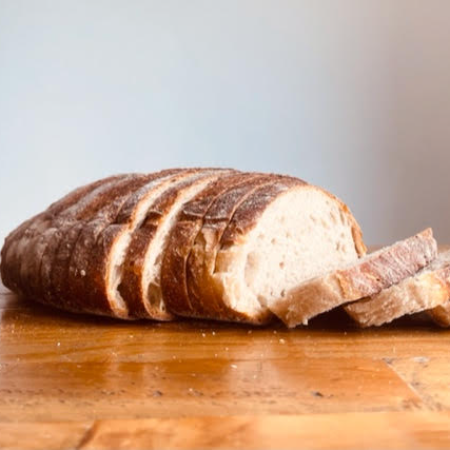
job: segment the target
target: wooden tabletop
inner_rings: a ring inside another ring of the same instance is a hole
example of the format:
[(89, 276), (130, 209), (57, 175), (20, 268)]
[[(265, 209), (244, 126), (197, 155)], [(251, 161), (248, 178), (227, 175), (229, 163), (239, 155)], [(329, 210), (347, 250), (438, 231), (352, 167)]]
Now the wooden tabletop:
[(359, 330), (340, 312), (315, 320), (310, 327), (287, 330), (279, 323), (261, 329), (208, 322), (182, 322), (162, 324), (147, 322), (128, 323), (105, 319), (66, 314), (22, 300), (0, 286), (0, 448), (60, 449), (227, 448), (389, 449), (450, 448), (450, 332), (421, 321), (405, 321), (380, 329)]

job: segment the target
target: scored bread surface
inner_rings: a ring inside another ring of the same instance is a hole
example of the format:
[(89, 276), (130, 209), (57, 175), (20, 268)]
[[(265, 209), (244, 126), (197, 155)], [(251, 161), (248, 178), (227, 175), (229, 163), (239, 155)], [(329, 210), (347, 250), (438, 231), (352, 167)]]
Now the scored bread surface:
[[(215, 299), (206, 298), (206, 294), (203, 290), (199, 292), (193, 272), (209, 272), (213, 270), (220, 237), (231, 219), (234, 212), (248, 195), (260, 186), (274, 180), (273, 175), (250, 173), (246, 173), (237, 178), (227, 181), (225, 189), (221, 189), (224, 183), (218, 186), (221, 191), (206, 204), (202, 204), (203, 208), (200, 213), (195, 205), (186, 205), (187, 209), (194, 208), (194, 220), (190, 217), (186, 220), (179, 220), (176, 226), (171, 240), (172, 248), (168, 253), (177, 257), (181, 258), (181, 265), (178, 271), (177, 266), (163, 270), (163, 290), (166, 302), (170, 310), (179, 315), (207, 318), (214, 314), (215, 309)], [(172, 282), (171, 275), (178, 272), (176, 282)], [(181, 237), (182, 244), (180, 253), (177, 243)], [(208, 198), (208, 191), (204, 195)], [(198, 200), (202, 202), (203, 196)], [(177, 291), (173, 292), (174, 287)]]
[[(2, 252), (1, 273), (6, 285), (42, 302), (75, 312), (87, 312), (123, 318), (149, 318), (168, 321), (176, 315), (260, 324), (269, 322), (279, 310), (272, 305), (279, 289), (273, 294), (261, 288), (251, 272), (260, 266), (254, 265), (251, 252), (258, 250), (258, 233), (268, 233), (262, 241), (267, 248), (257, 257), (277, 257), (278, 245), (270, 254), (270, 237), (273, 230), (263, 228), (277, 219), (277, 208), (292, 208), (289, 225), (281, 225), (273, 229), (288, 232), (304, 222), (312, 223), (309, 215), (313, 210), (307, 200), (310, 191), (320, 193), (320, 205), (325, 212), (329, 204), (322, 200), (327, 196), (334, 208), (338, 208), (348, 232), (345, 243), (355, 248), (336, 258), (335, 263), (357, 258), (365, 252), (360, 229), (347, 207), (335, 197), (298, 179), (282, 175), (237, 172), (229, 169), (174, 169), (151, 174), (135, 174), (121, 175), (98, 181), (74, 191), (19, 227), (8, 237)], [(311, 228), (312, 238), (322, 236), (327, 232), (321, 224), (320, 233)], [(322, 270), (340, 252), (333, 249)], [(287, 276), (278, 277), (274, 271), (273, 280), (281, 283)], [(296, 255), (285, 272), (291, 274)], [(306, 234), (299, 238), (306, 242), (310, 237)], [(314, 261), (317, 271), (321, 256)], [(235, 271), (244, 264), (242, 274)], [(340, 284), (351, 283), (343, 277)]]
[(65, 234), (65, 230), (69, 228), (75, 223), (89, 219), (103, 204), (107, 195), (117, 184), (124, 183), (133, 178), (129, 175), (121, 175), (113, 178), (95, 188), (71, 206), (60, 213), (51, 221), (49, 226), (29, 241), (25, 256), (21, 258), (20, 271), (21, 283), (28, 288), (28, 295), (35, 295), (37, 298), (44, 299), (47, 293), (43, 288), (42, 279), (42, 272), (45, 268), (49, 251), (53, 252)]
[[(115, 220), (106, 226), (98, 236), (92, 251), (78, 257), (76, 261), (72, 261), (70, 275), (80, 281), (85, 277), (91, 305), (96, 305), (109, 315), (120, 315), (124, 317), (129, 317), (129, 308), (117, 289), (121, 279), (121, 270), (132, 233), (139, 228), (145, 219), (149, 209), (156, 198), (168, 189), (178, 184), (199, 170), (193, 169), (187, 169), (175, 172), (162, 173), (154, 177), (129, 197), (120, 210)], [(89, 276), (81, 277), (81, 267), (86, 267), (85, 272)]]
[(132, 316), (143, 318), (151, 318), (161, 320), (171, 320), (174, 316), (166, 308), (161, 289), (160, 273), (162, 260), (170, 233), (177, 220), (178, 214), (185, 203), (220, 177), (233, 171), (213, 169), (205, 170), (163, 193), (152, 205), (144, 222), (133, 234), (127, 250), (123, 266), (123, 275), (119, 289), (122, 296), (126, 301)]
[(71, 259), (77, 247), (84, 229), (89, 229), (90, 224), (95, 223), (99, 225), (112, 219), (123, 202), (132, 191), (145, 182), (147, 175), (136, 174), (130, 177), (122, 178), (107, 186), (93, 198), (87, 201), (83, 214), (78, 215), (77, 220), (62, 222), (58, 228), (57, 232), (48, 239), (47, 246), (43, 255), (40, 271), (40, 289), (45, 303), (55, 305), (63, 304), (64, 308), (76, 311), (75, 302), (71, 298), (71, 293), (67, 278)]
[(107, 177), (76, 189), (70, 192), (59, 200), (53, 203), (44, 211), (36, 215), (24, 222), (12, 232), (7, 237), (1, 252), (2, 266), (1, 264), (2, 278), (4, 284), (17, 292), (25, 294), (28, 287), (21, 282), (20, 275), (20, 266), (32, 245), (33, 240), (49, 228), (54, 221), (59, 219), (61, 215), (67, 215), (66, 210), (73, 211), (72, 207), (92, 191), (116, 178), (117, 176)]
[[(112, 256), (110, 252), (114, 246), (114, 241), (107, 241), (103, 239), (106, 230), (121, 216), (122, 228), (129, 226), (133, 218), (133, 206), (137, 208), (139, 194), (143, 195), (146, 189), (179, 172), (171, 170), (140, 177), (119, 188), (115, 194), (110, 196), (109, 200), (104, 206), (89, 222), (77, 224), (73, 229), (72, 237), (68, 234), (65, 243), (61, 244), (55, 256), (54, 268), (51, 274), (51, 280), (57, 297), (62, 295), (73, 311), (86, 311), (104, 315), (127, 317), (127, 308), (119, 302), (115, 302), (108, 293), (105, 287), (104, 270), (110, 265)], [(99, 256), (103, 257), (101, 263), (97, 265), (93, 262)], [(70, 253), (64, 253), (65, 246), (72, 249)], [(130, 214), (120, 214), (126, 209)]]
[(168, 238), (167, 248), (164, 254), (161, 269), (161, 288), (165, 302), (174, 313), (181, 314), (188, 314), (201, 317), (201, 312), (191, 306), (186, 278), (186, 266), (192, 247), (204, 221), (204, 217), (210, 207), (221, 194), (242, 183), (260, 176), (260, 174), (241, 173), (239, 172), (226, 175), (210, 185), (185, 204), (179, 214), (177, 221)]

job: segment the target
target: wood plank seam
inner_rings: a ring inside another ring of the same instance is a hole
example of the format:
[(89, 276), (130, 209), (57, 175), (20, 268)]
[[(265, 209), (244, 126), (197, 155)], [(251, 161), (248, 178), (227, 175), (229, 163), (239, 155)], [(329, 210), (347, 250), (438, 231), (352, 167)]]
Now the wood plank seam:
[(95, 435), (97, 433), (98, 427), (98, 421), (93, 421), (87, 429), (81, 438), (78, 444), (76, 445), (75, 450), (80, 450), (88, 444)]
[(439, 411), (441, 408), (437, 405), (434, 402), (429, 396), (426, 396), (415, 387), (413, 383), (407, 380), (402, 374), (398, 372), (392, 364), (391, 359), (387, 358), (383, 358), (384, 363), (406, 386), (410, 390), (420, 399), (426, 409), (432, 411)]

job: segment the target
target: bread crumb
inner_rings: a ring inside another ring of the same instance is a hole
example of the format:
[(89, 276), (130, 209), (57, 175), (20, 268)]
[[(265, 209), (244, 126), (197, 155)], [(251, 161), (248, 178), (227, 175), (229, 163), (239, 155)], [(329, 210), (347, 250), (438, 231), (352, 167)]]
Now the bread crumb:
[(316, 397), (320, 397), (321, 398), (325, 396), (319, 391), (311, 391), (311, 394)]
[(202, 337), (206, 337), (206, 334), (204, 333), (202, 333)]
[(286, 341), (282, 338), (280, 339), (279, 340), (279, 341), (281, 344), (285, 344)]
[(429, 358), (424, 356), (415, 356), (417, 357), (413, 357), (410, 359), (414, 362), (420, 363), (422, 364), (427, 363), (429, 362)]
[(231, 364), (231, 368), (236, 369), (237, 369), (237, 365), (233, 364)]
[(86, 272), (83, 268), (80, 272), (80, 274), (82, 277), (86, 276)]
[(59, 347), (60, 346), (60, 342), (57, 342), (57, 346)]
[(212, 335), (216, 335), (215, 331), (212, 331)]
[(247, 334), (252, 334), (252, 330), (248, 330)]

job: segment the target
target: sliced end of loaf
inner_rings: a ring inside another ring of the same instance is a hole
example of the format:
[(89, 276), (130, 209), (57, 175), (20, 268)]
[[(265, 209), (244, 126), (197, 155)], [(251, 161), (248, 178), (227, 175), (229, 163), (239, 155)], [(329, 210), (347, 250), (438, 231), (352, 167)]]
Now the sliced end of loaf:
[(366, 256), (353, 263), (304, 282), (290, 290), (284, 299), (278, 300), (273, 306), (274, 311), (290, 328), (299, 324), (306, 325), (312, 317), (330, 310), (345, 303), (373, 295), (397, 283), (405, 278), (414, 274), (420, 269), (426, 266), (435, 258), (437, 251), (437, 245), (432, 235), (432, 230), (428, 229), (423, 232)]
[(358, 255), (353, 235), (353, 218), (341, 205), (338, 201), (323, 190), (307, 185), (298, 185), (290, 188), (278, 196), (266, 209), (251, 230), (244, 230), (241, 235), (236, 236), (232, 245), (228, 242), (218, 253), (213, 279), (218, 295), (222, 295), (226, 306), (257, 321), (259, 317), (267, 316), (268, 311), (278, 312), (279, 301), (287, 298), (289, 291), (304, 281), (358, 259)]

